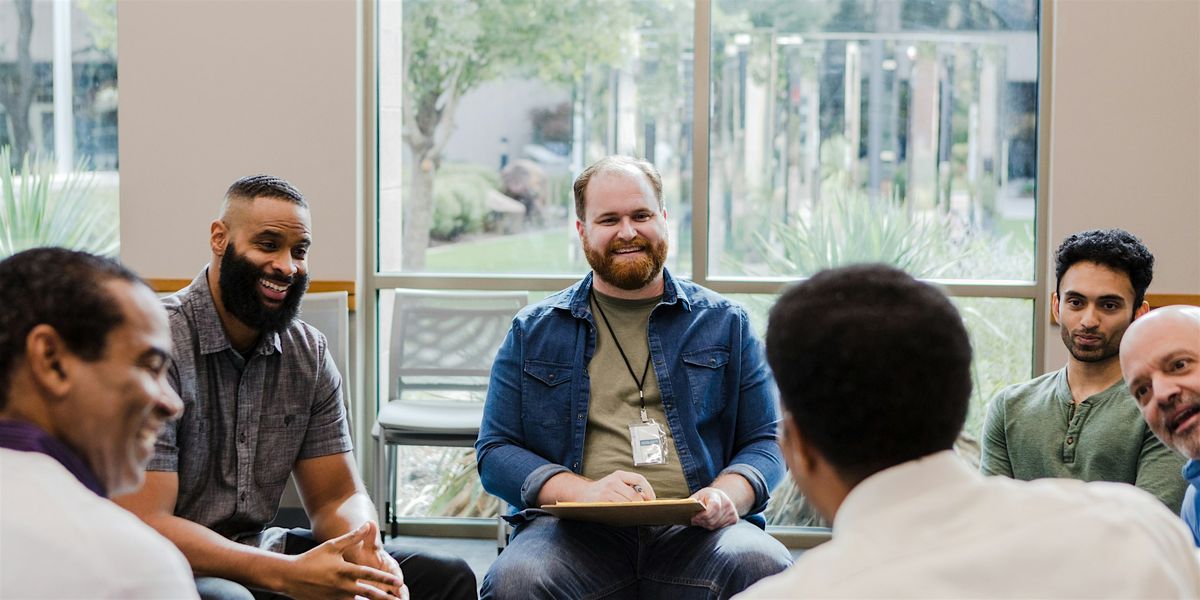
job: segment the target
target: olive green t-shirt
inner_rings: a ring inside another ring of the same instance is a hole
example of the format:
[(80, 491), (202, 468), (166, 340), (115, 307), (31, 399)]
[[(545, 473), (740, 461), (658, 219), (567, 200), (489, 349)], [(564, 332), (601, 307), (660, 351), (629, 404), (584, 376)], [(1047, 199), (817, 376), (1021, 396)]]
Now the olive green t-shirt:
[(1181, 474), (1185, 459), (1164, 445), (1148, 427), (1123, 380), (1075, 405), (1065, 367), (1027, 382), (1006, 387), (988, 404), (983, 431), (981, 469), (985, 475), (1000, 475), (1023, 480), (1051, 477), (1098, 481), (1122, 482), (1134, 485), (1156, 496), (1175, 513), (1179, 511), (1187, 484)]
[[(588, 367), (590, 382), (589, 412), (584, 447), (582, 475), (595, 481), (619, 469), (639, 473), (649, 481), (659, 499), (684, 498), (690, 495), (661, 401), (661, 396), (653, 366), (646, 370), (646, 362), (649, 355), (647, 328), (650, 314), (661, 299), (627, 300), (610, 297), (593, 291), (591, 306), (596, 323), (596, 348)], [(640, 379), (645, 368), (644, 394), (647, 416), (660, 424), (666, 433), (666, 464), (634, 466), (629, 425), (640, 423), (640, 404), (637, 385), (605, 323), (605, 316), (627, 357), (634, 373)], [(596, 305), (597, 301), (601, 303), (604, 317)]]

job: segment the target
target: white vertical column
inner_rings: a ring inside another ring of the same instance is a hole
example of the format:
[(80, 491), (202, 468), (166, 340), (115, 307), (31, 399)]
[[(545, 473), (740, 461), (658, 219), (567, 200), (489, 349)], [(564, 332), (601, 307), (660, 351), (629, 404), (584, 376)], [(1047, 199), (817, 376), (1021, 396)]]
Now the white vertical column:
[(71, 13), (72, 3), (68, 0), (53, 1), (53, 102), (54, 144), (56, 159), (56, 172), (61, 173), (70, 172), (74, 165), (73, 73), (71, 57)]

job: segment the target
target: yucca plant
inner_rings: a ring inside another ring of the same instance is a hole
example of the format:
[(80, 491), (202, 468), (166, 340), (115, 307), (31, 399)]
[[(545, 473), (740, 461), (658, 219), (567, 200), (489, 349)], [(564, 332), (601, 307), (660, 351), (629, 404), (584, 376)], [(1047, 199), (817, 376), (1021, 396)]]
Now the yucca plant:
[(890, 199), (870, 200), (860, 193), (844, 197), (836, 197), (798, 215), (790, 223), (776, 222), (771, 224), (769, 237), (758, 235), (771, 273), (807, 276), (824, 269), (856, 263), (887, 263), (923, 279), (951, 276), (960, 270), (962, 263), (985, 251), (983, 244), (972, 243), (972, 237), (958, 227), (952, 216), (933, 211), (919, 214)]
[(23, 156), (20, 172), (10, 169), (10, 147), (0, 147), (0, 244), (0, 259), (30, 248), (45, 246), (56, 246), (82, 250), (106, 256), (115, 256), (119, 248), (118, 222), (111, 207), (97, 201), (94, 192), (94, 174), (86, 169), (82, 160), (73, 173), (55, 175), (51, 162)]
[[(952, 215), (936, 210), (916, 211), (892, 199), (869, 200), (863, 193), (834, 198), (795, 215), (790, 223), (773, 222), (768, 235), (759, 234), (758, 240), (769, 274), (808, 276), (829, 268), (858, 263), (885, 263), (901, 269), (916, 277), (929, 279), (1017, 273), (1033, 262), (1029, 249), (1011, 244), (1009, 239), (970, 229)], [(1029, 368), (1024, 364), (1009, 364), (1011, 356), (1028, 356), (1010, 349), (1030, 347), (1029, 331), (1015, 330), (1007, 324), (1021, 322), (1023, 305), (991, 301), (984, 311), (973, 305), (959, 306), (977, 356), (987, 356), (993, 372), (980, 373), (978, 362), (972, 365), (974, 392), (971, 401), (976, 408), (954, 446), (962, 458), (975, 466), (979, 463), (980, 447), (976, 437), (983, 405), (1001, 386), (1020, 380)], [(788, 477), (777, 486), (765, 514), (769, 524), (827, 526)], [(753, 296), (747, 308), (767, 314), (771, 300)]]

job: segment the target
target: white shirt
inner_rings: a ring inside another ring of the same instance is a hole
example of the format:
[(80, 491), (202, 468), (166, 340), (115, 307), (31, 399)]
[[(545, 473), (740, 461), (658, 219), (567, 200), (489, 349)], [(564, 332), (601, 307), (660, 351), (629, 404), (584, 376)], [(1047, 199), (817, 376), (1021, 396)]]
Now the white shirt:
[(190, 566), (176, 547), (132, 514), (89, 490), (55, 459), (40, 453), (0, 449), (0, 599), (50, 598), (195, 599), (197, 595)]
[(980, 475), (949, 450), (872, 474), (851, 491), (836, 514), (831, 541), (804, 553), (792, 567), (749, 588), (739, 599), (819, 597), (900, 598), (1200, 598), (1200, 565), (1186, 527), (1152, 495), (1126, 484), (1047, 479), (1028, 482)]

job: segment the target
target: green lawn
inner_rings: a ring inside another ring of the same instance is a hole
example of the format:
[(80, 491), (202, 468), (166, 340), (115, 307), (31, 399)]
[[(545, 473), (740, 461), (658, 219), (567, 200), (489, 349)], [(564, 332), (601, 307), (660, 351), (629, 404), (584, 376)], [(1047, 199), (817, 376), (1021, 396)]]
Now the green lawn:
[(502, 235), (443, 245), (431, 248), (426, 252), (426, 270), (433, 272), (502, 274), (509, 273), (546, 273), (579, 274), (588, 269), (580, 251), (578, 239), (561, 229), (508, 235)]

